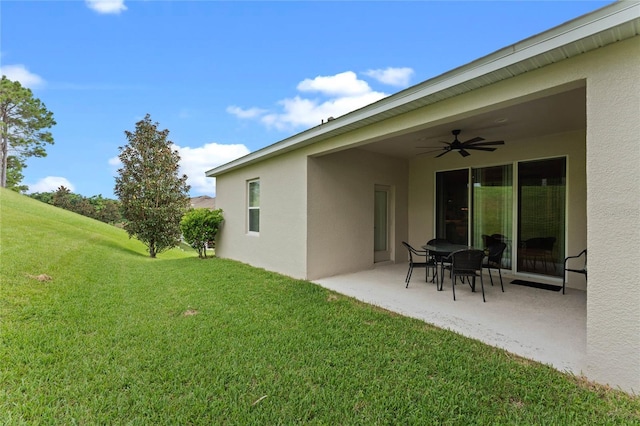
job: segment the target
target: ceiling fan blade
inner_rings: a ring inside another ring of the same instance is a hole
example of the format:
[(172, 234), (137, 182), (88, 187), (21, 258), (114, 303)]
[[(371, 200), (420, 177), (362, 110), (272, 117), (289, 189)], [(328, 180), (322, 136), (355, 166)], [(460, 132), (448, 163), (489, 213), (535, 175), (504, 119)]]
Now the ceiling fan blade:
[(464, 149), (460, 149), (459, 152), (461, 156), (466, 157), (470, 155), (470, 153), (469, 153)]
[(464, 148), (466, 149), (473, 150), (487, 151), (491, 151), (491, 152), (496, 150), (496, 148), (479, 147), (475, 146), (468, 146)]
[(485, 146), (500, 145), (504, 145), (504, 141), (489, 141), (485, 142), (481, 142), (470, 144), (462, 144), (466, 147), (475, 146)]
[(479, 142), (484, 140), (484, 138), (480, 137), (477, 137), (473, 138), (464, 142), (462, 142), (463, 145), (471, 143)]
[(446, 154), (452, 150), (448, 149), (445, 148), (445, 151), (433, 158), (438, 158)]

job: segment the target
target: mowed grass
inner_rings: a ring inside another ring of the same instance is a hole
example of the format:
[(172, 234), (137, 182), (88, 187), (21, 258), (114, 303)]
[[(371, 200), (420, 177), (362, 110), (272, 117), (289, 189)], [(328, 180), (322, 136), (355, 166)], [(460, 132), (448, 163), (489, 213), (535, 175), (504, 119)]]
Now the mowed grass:
[(172, 250), (150, 260), (142, 243), (128, 239), (124, 231), (2, 189), (0, 195), (2, 285), (0, 299), (0, 424), (270, 424), (460, 424), (640, 424), (640, 398), (583, 381), (456, 334), (361, 303), (309, 283), (222, 259), (199, 260), (195, 251)]

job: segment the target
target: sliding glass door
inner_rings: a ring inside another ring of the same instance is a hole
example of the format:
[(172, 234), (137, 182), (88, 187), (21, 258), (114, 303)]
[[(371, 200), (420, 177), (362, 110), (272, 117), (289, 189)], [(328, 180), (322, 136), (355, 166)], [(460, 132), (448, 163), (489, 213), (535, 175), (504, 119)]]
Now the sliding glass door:
[[(523, 273), (562, 276), (562, 262), (565, 250), (566, 158), (555, 158), (488, 167), (436, 172), (436, 237), (445, 239), (453, 243), (484, 247), (487, 236), (505, 242), (507, 246), (503, 256), (502, 267)], [(517, 256), (517, 262), (512, 260)]]
[(472, 169), (473, 188), (472, 193), (472, 245), (481, 248), (485, 247), (484, 238), (488, 237), (506, 243), (507, 247), (502, 258), (502, 266), (507, 269), (511, 268), (512, 251), (511, 236), (513, 232), (513, 181), (512, 164), (500, 166)]
[(565, 250), (566, 180), (566, 158), (557, 158), (544, 160), (523, 162), (518, 164), (518, 234), (517, 239), (519, 243), (518, 254), (518, 271), (522, 272), (558, 276), (562, 276), (562, 266)]
[(468, 207), (469, 169), (458, 170), (436, 173), (436, 238), (445, 239), (453, 243), (460, 244), (467, 244), (468, 238), (468, 221), (469, 223)]

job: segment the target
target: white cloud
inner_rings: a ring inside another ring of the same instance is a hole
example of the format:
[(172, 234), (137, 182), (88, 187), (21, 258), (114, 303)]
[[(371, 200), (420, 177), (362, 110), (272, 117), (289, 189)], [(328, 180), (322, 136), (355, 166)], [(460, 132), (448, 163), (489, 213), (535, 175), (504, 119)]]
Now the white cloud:
[(291, 99), (286, 99), (279, 102), (282, 106), (284, 111), (281, 113), (275, 113), (265, 114), (260, 120), (269, 127), (273, 127), (279, 130), (288, 130), (303, 126), (308, 127), (317, 125), (331, 117), (336, 118), (388, 96), (380, 92), (371, 91), (357, 96), (349, 96), (333, 98), (323, 101), (304, 99), (297, 96)]
[(243, 109), (239, 107), (235, 106), (230, 106), (225, 110), (229, 113), (243, 119), (248, 119), (258, 117), (268, 112), (267, 110), (256, 108)]
[(356, 72), (349, 71), (330, 76), (321, 76), (301, 81), (297, 86), (298, 91), (304, 94), (315, 92), (316, 96), (312, 98), (302, 95), (284, 99), (277, 102), (281, 111), (269, 111), (255, 107), (246, 109), (235, 106), (228, 107), (226, 111), (242, 119), (253, 119), (258, 120), (268, 127), (284, 131), (293, 131), (301, 127), (310, 127), (318, 125), (330, 117), (336, 118), (386, 97), (388, 94), (372, 90), (367, 82), (357, 78)]
[(348, 71), (331, 76), (319, 76), (313, 79), (306, 79), (298, 84), (297, 89), (302, 92), (319, 92), (331, 96), (358, 96), (372, 91), (367, 82), (358, 79), (355, 73), (351, 71)]
[(187, 182), (191, 187), (191, 195), (207, 195), (214, 196), (216, 191), (215, 182), (214, 178), (205, 177), (205, 172), (220, 165), (227, 163), (250, 153), (249, 149), (245, 146), (241, 144), (226, 144), (208, 143), (203, 146), (194, 148), (175, 145), (173, 146), (179, 151), (180, 159), (180, 172), (185, 174), (189, 177)]
[(409, 85), (410, 79), (414, 73), (413, 69), (407, 67), (401, 68), (395, 68), (389, 67), (385, 69), (381, 69), (369, 70), (363, 73), (363, 74), (373, 78), (384, 84), (399, 87), (405, 87)]
[[(227, 163), (250, 153), (249, 149), (245, 146), (241, 144), (226, 144), (208, 143), (203, 146), (194, 148), (188, 147), (181, 147), (174, 144), (172, 148), (178, 150), (180, 157), (180, 175), (185, 174), (188, 176), (187, 182), (191, 187), (190, 195), (206, 195), (215, 196), (216, 189), (215, 184), (215, 178), (210, 178), (205, 176), (205, 172), (220, 165)], [(109, 159), (108, 162), (113, 169), (113, 175), (116, 176), (118, 168), (123, 166), (118, 156)]]
[(64, 186), (72, 192), (74, 192), (75, 188), (67, 179), (63, 177), (52, 176), (48, 176), (41, 179), (34, 184), (27, 184), (29, 188), (29, 193), (44, 192), (49, 192), (56, 191), (60, 186)]
[(85, 0), (86, 5), (91, 9), (101, 14), (118, 14), (128, 9), (127, 8), (124, 3), (124, 0)]
[(8, 65), (0, 67), (0, 74), (6, 76), (9, 80), (21, 82), (20, 83), (22, 86), (30, 88), (35, 88), (43, 86), (46, 82), (38, 75), (30, 72), (24, 65), (20, 64), (14, 65)]

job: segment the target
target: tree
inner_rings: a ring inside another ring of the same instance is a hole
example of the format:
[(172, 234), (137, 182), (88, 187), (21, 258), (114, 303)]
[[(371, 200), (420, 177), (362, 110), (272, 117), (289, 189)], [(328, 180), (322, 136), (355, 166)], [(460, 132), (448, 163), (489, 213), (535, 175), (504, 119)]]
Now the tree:
[(51, 192), (38, 192), (29, 194), (29, 197), (33, 198), (42, 202), (53, 205), (53, 198), (55, 193), (53, 191)]
[(152, 123), (148, 113), (144, 119), (136, 123), (135, 132), (124, 131), (129, 144), (120, 148), (119, 158), (123, 165), (119, 170), (116, 178), (115, 193), (120, 198), (125, 230), (130, 236), (140, 240), (148, 247), (150, 257), (155, 258), (157, 253), (179, 245), (181, 235), (180, 222), (189, 205), (189, 187), (186, 183), (187, 175), (179, 176), (179, 153), (172, 149), (172, 142), (167, 139), (169, 130), (157, 130), (158, 123)]
[(79, 214), (111, 224), (120, 224), (122, 221), (122, 216), (120, 212), (120, 201), (103, 198), (102, 195), (93, 196), (88, 198), (81, 195), (73, 193), (66, 187), (61, 186), (54, 192), (33, 193), (28, 196), (39, 201), (72, 211)]
[(55, 193), (53, 194), (52, 203), (54, 206), (68, 210), (71, 210), (72, 202), (72, 197), (73, 195), (70, 190), (64, 186), (59, 186)]
[[(52, 134), (45, 130), (56, 124), (51, 113), (39, 99), (33, 97), (31, 90), (23, 87), (18, 81), (14, 82), (8, 79), (3, 75), (0, 82), (0, 187), (7, 187), (7, 169), (10, 156), (15, 156), (18, 160), (17, 164), (24, 166), (24, 160), (29, 157), (46, 157), (45, 145), (54, 143)], [(14, 187), (20, 182), (13, 182)]]
[(24, 177), (22, 170), (27, 167), (26, 164), (17, 157), (10, 154), (7, 159), (7, 167), (6, 184), (6, 188), (7, 188), (20, 193), (28, 191), (28, 186), (20, 184)]
[(103, 198), (100, 193), (99, 195), (88, 198), (88, 201), (93, 208), (94, 212), (92, 217), (106, 223), (111, 223), (113, 224), (121, 222), (122, 218), (120, 212), (120, 205), (119, 201)]
[(180, 224), (183, 236), (186, 242), (198, 251), (199, 258), (206, 258), (206, 250), (209, 243), (214, 241), (223, 219), (222, 209), (212, 210), (205, 208), (196, 208), (188, 211), (184, 216)]

